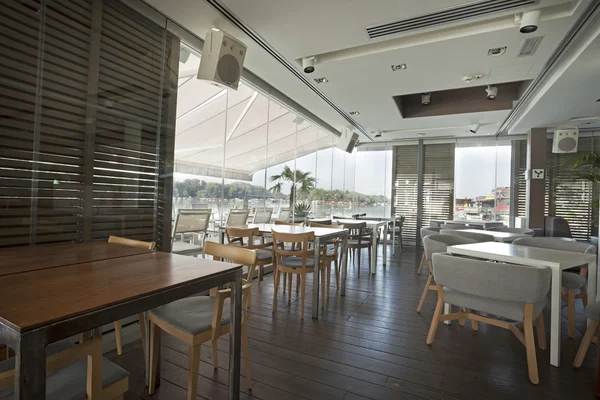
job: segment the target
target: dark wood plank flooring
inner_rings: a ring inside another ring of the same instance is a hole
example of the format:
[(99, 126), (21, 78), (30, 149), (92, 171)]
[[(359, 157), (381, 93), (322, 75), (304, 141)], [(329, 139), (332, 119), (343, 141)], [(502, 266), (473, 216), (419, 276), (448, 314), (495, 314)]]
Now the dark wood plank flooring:
[[(246, 382), (242, 379), (242, 399), (341, 399), (346, 400), (379, 399), (594, 399), (596, 346), (591, 346), (583, 367), (577, 371), (571, 366), (586, 325), (582, 305), (578, 304), (577, 339), (566, 339), (566, 309), (563, 310), (562, 366), (558, 369), (549, 365), (549, 350), (537, 350), (540, 382), (537, 387), (529, 382), (524, 348), (511, 332), (481, 324), (479, 332), (473, 332), (468, 322), (462, 329), (456, 322), (451, 326), (441, 326), (431, 347), (425, 341), (436, 299), (434, 291), (429, 293), (421, 316), (415, 312), (428, 273), (415, 274), (420, 254), (405, 248), (403, 254), (388, 258), (388, 265), (384, 268), (380, 257), (376, 276), (369, 277), (366, 254), (362, 258), (361, 275), (358, 279), (356, 265), (350, 265), (345, 298), (337, 295), (332, 276), (332, 290), (318, 321), (310, 318), (311, 295), (307, 293), (305, 321), (300, 321), (300, 302), (293, 288), (290, 303), (286, 293), (279, 292), (276, 314), (272, 312), (273, 280), (271, 275), (266, 276), (260, 287), (254, 282), (247, 324), (250, 350), (253, 391), (247, 391)], [(125, 346), (122, 357), (111, 351), (108, 357), (131, 372), (130, 389), (124, 399), (185, 399), (187, 380), (187, 346), (167, 334), (163, 335), (161, 384), (154, 396), (149, 396), (144, 384), (144, 364), (140, 341)], [(227, 399), (228, 337), (219, 340), (219, 370), (213, 370), (210, 342), (203, 346), (198, 387), (199, 399)], [(546, 315), (547, 331), (551, 319)]]

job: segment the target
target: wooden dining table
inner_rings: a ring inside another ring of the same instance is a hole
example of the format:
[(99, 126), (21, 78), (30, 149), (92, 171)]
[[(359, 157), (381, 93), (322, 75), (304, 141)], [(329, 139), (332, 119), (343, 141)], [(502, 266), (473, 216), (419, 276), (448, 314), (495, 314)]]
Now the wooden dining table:
[[(231, 325), (229, 387), (229, 399), (238, 399), (240, 391), (241, 299), (242, 265), (232, 264), (100, 242), (14, 249), (0, 251), (0, 342), (7, 344), (15, 351), (16, 362), (15, 379), (15, 400), (46, 400), (46, 345), (72, 336), (156, 307), (231, 282)], [(148, 372), (148, 357), (145, 366)]]

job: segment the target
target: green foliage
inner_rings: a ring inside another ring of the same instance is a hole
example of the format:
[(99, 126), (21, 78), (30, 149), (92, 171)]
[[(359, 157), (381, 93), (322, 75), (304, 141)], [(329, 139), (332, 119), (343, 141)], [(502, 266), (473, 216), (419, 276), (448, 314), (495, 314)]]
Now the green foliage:
[(293, 171), (290, 167), (286, 165), (280, 174), (272, 175), (269, 181), (277, 183), (267, 190), (272, 193), (281, 193), (283, 183), (287, 183), (291, 185), (290, 192), (290, 206), (295, 205), (295, 200), (297, 193), (307, 195), (316, 187), (317, 180), (313, 177), (310, 176), (312, 172), (306, 172), (299, 170)]
[(300, 201), (295, 204), (294, 209), (294, 215), (297, 217), (307, 217), (310, 213), (312, 210), (312, 204), (306, 201)]
[(579, 170), (580, 174), (580, 178), (596, 183), (600, 182), (600, 153), (592, 153), (579, 157), (570, 159), (565, 162), (573, 162), (573, 169)]

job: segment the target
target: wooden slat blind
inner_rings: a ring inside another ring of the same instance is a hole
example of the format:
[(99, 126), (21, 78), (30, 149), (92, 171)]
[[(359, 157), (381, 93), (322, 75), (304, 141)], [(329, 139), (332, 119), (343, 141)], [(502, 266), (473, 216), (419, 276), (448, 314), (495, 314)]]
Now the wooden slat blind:
[(418, 145), (411, 145), (407, 146), (398, 146), (394, 147), (395, 155), (394, 195), (394, 214), (397, 218), (404, 215), (405, 219), (402, 232), (403, 240), (404, 244), (415, 244), (417, 228), (417, 210), (418, 188)]
[[(173, 159), (174, 115), (177, 86), (170, 83), (177, 78), (179, 40), (161, 27), (117, 0), (57, 0), (27, 1), (7, 0), (0, 4), (0, 110), (0, 247), (105, 239), (112, 234), (169, 244), (161, 236), (170, 231), (172, 169), (163, 164)], [(158, 221), (167, 214), (168, 221)]]
[(424, 157), (423, 196), (423, 207), (422, 226), (430, 226), (431, 219), (453, 219), (454, 187), (454, 177), (455, 143), (447, 144), (426, 144), (424, 147)]

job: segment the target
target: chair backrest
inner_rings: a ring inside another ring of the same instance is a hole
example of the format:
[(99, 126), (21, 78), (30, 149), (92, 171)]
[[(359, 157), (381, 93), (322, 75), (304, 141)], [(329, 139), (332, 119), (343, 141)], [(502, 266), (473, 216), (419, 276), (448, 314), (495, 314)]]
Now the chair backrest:
[(498, 227), (490, 227), (485, 230), (492, 231), (522, 234), (534, 236), (534, 231), (530, 229), (522, 228), (499, 227)]
[(344, 229), (348, 229), (348, 240), (357, 241), (359, 244), (364, 243), (371, 243), (373, 236), (373, 230), (367, 227), (366, 222), (347, 223), (341, 224), (338, 220), (336, 225), (343, 225)]
[(550, 287), (551, 273), (549, 267), (534, 267), (509, 264), (502, 264), (462, 257), (453, 256), (446, 253), (435, 253), (433, 257), (433, 273), (436, 283), (463, 293), (498, 300), (515, 301), (533, 305), (546, 297)]
[(277, 220), (274, 224), (277, 225), (295, 226), (304, 226), (304, 222), (300, 222), (296, 223), (292, 222), (286, 222)]
[(549, 237), (533, 237), (529, 238), (519, 238), (514, 240), (512, 244), (516, 245), (551, 249), (574, 252), (590, 254), (596, 254), (596, 246), (588, 243), (582, 243), (570, 240), (566, 240), (559, 238)]
[(192, 204), (192, 209), (201, 210), (207, 210), (209, 209), (208, 204), (204, 203), (200, 203), (196, 204)]
[(465, 225), (459, 224), (441, 224), (440, 227), (442, 229), (456, 229), (454, 230), (461, 229), (466, 229)]
[(255, 213), (253, 222), (257, 224), (262, 223), (270, 223), (272, 218), (273, 210), (271, 209), (267, 209), (263, 210), (259, 210)]
[(279, 215), (278, 216), (277, 221), (282, 222), (288, 222), (291, 217), (291, 210), (287, 209), (283, 209), (279, 211)]
[(487, 242), (494, 241), (494, 236), (488, 234), (482, 233), (464, 232), (459, 230), (447, 229), (441, 229), (440, 234), (445, 235), (451, 235), (463, 237), (475, 240), (477, 242)]
[(211, 214), (211, 210), (186, 210), (180, 209), (177, 215), (173, 229), (173, 240), (177, 233), (190, 233), (194, 232), (199, 233), (206, 233), (208, 227)]
[(310, 256), (314, 254), (314, 250), (309, 247), (309, 243), (315, 239), (314, 232), (296, 233), (284, 233), (273, 231), (272, 230), (273, 246), (275, 257), (274, 263), (278, 263), (281, 258), (288, 257), (300, 257), (302, 260), (302, 268), (306, 269), (306, 261)]
[(423, 244), (425, 252), (425, 258), (428, 260), (432, 260), (432, 254), (440, 252), (446, 252), (448, 246), (477, 243), (474, 239), (465, 238), (460, 236), (448, 235), (436, 234), (434, 235), (430, 235), (423, 238)]
[(155, 249), (155, 242), (148, 242), (130, 239), (117, 236), (110, 235), (107, 243), (119, 244), (127, 246), (146, 249), (153, 250)]
[(344, 229), (344, 225), (339, 224), (335, 225), (331, 224), (326, 224), (314, 222), (309, 221), (308, 224), (309, 227), (332, 228), (333, 229)]
[[(226, 236), (229, 244), (236, 244), (234, 245), (250, 248), (252, 248), (254, 241), (254, 237), (259, 237), (261, 236), (259, 228), (227, 227), (226, 230)], [(246, 241), (243, 240), (246, 239)]]
[(428, 227), (422, 227), (420, 231), (421, 237), (421, 239), (429, 235), (439, 234), (441, 229), (442, 228), (434, 227), (430, 227), (432, 226)]
[(249, 214), (249, 210), (230, 210), (226, 221), (226, 226), (235, 226), (246, 225), (247, 223), (248, 218)]
[(546, 216), (544, 223), (544, 237), (565, 237), (572, 238), (572, 235), (568, 221), (565, 218), (553, 216)]

